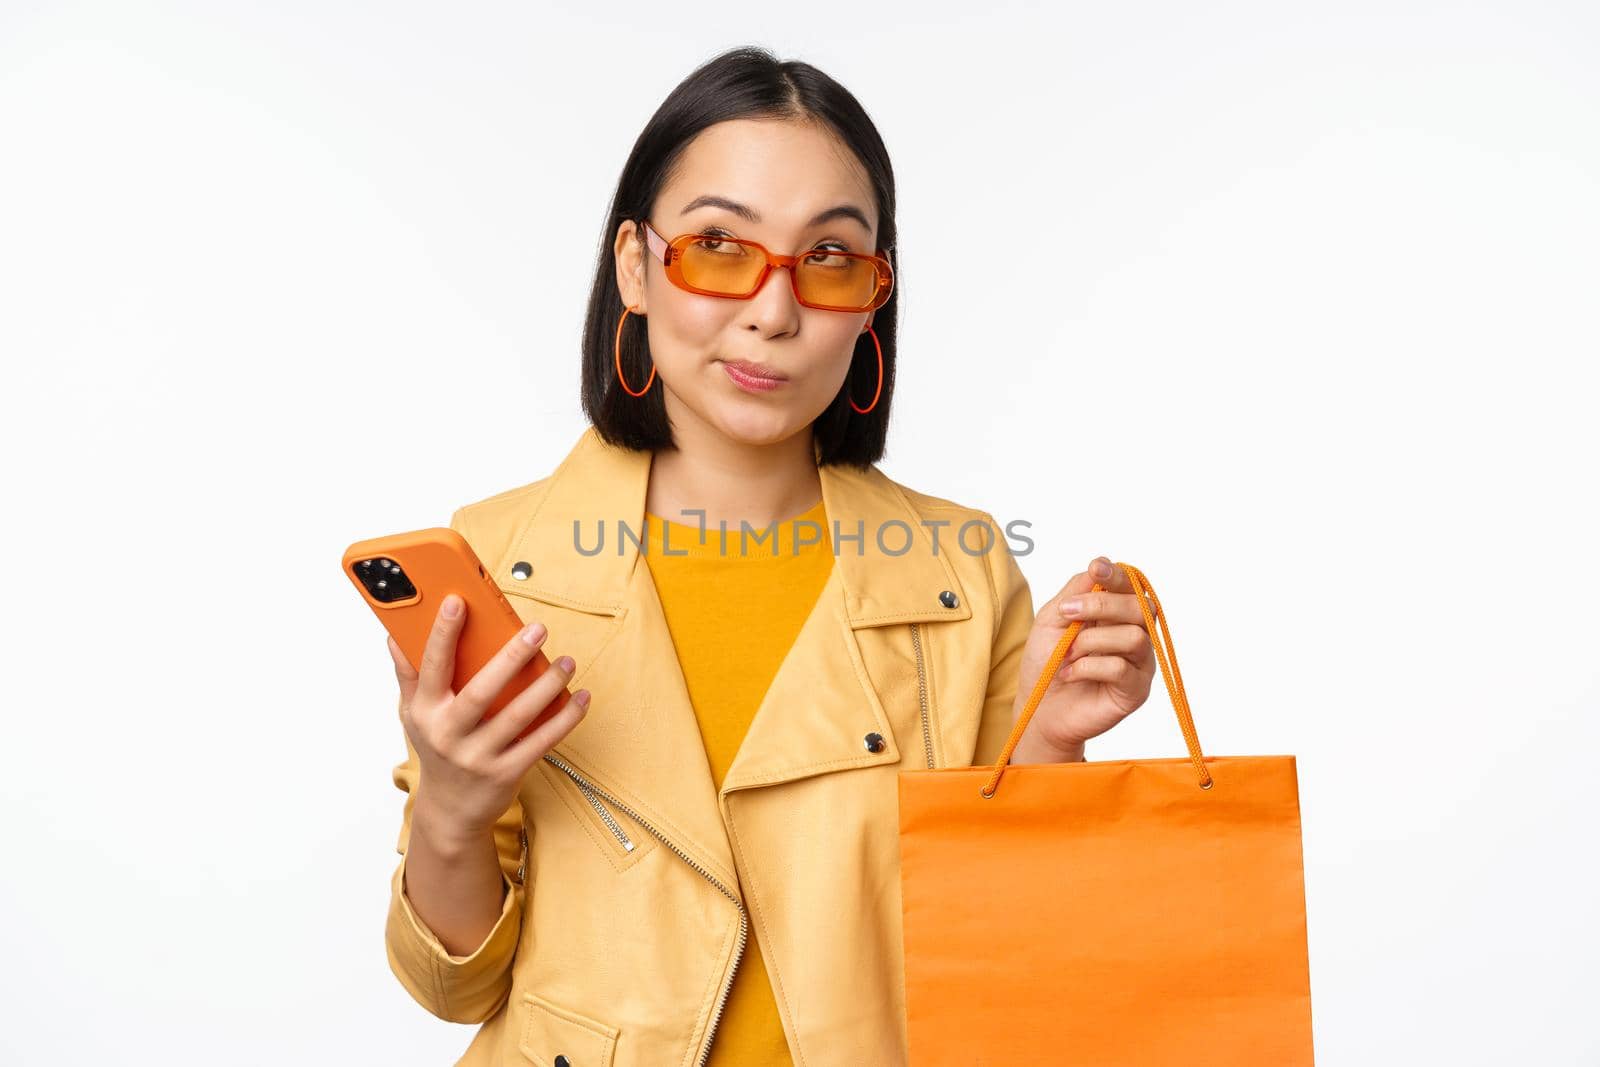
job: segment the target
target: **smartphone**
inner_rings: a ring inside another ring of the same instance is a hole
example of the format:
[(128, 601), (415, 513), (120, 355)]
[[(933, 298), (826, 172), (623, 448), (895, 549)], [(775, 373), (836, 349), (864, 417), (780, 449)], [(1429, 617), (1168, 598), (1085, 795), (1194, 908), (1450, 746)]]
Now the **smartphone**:
[[(394, 639), (411, 666), (420, 671), (423, 652), (443, 597), (452, 592), (462, 597), (466, 606), (464, 625), (458, 635), (452, 690), (457, 692), (524, 627), (522, 621), (465, 539), (452, 528), (436, 527), (355, 542), (344, 551), (342, 565), (345, 573)], [(498, 693), (481, 720), (494, 716), (552, 665), (541, 649)], [(564, 686), (554, 700), (514, 739), (519, 741), (565, 706), (572, 694)]]

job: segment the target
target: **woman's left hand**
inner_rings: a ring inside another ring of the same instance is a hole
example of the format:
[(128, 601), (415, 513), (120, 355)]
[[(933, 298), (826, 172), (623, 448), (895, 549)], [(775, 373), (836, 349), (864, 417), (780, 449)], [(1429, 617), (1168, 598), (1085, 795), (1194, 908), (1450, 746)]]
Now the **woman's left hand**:
[[(1076, 620), (1084, 623), (1039, 702), (1011, 762), (1061, 762), (1082, 760), (1085, 741), (1110, 729), (1147, 700), (1157, 665), (1139, 601), (1126, 574), (1103, 555), (1092, 562), (1089, 570), (1074, 576), (1038, 613), (1021, 655), (1020, 677), (1014, 713), (1020, 713), (1061, 636)], [(1103, 591), (1091, 592), (1096, 582), (1106, 587)], [(1077, 607), (1065, 613), (1062, 607)]]

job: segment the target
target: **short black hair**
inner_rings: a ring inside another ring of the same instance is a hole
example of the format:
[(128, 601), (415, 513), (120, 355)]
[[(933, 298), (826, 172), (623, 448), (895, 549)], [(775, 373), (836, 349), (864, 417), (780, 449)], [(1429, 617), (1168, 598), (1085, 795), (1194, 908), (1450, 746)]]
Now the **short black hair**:
[[(674, 88), (645, 125), (623, 167), (602, 234), (582, 337), (582, 408), (599, 435), (610, 443), (640, 451), (675, 447), (659, 387), (638, 398), (622, 390), (616, 371), (617, 324), (625, 309), (616, 278), (614, 239), (623, 220), (646, 220), (677, 159), (695, 135), (716, 123), (739, 118), (817, 121), (837, 135), (862, 164), (875, 194), (879, 221), (878, 240), (895, 273), (895, 288), (872, 320), (884, 357), (881, 394), (870, 412), (858, 415), (849, 402), (867, 403), (878, 383), (877, 354), (870, 334), (860, 333), (844, 387), (812, 425), (818, 464), (845, 464), (863, 468), (882, 459), (894, 389), (899, 266), (895, 251), (895, 184), (889, 156), (877, 129), (855, 97), (838, 82), (810, 64), (797, 60), (779, 61), (771, 51), (757, 46), (741, 46), (721, 53), (698, 67)], [(636, 390), (648, 381), (652, 365), (642, 317), (624, 325), (620, 345), (621, 362), (630, 386)]]

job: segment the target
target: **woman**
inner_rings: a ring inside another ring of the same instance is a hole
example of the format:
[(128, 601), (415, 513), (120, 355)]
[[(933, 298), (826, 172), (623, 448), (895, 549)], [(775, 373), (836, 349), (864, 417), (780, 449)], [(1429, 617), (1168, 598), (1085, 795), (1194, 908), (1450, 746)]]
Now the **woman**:
[[(1060, 633), (1077, 618), (1087, 622), (1023, 736), (1011, 762), (1083, 760), (1085, 741), (1113, 727), (1147, 697), (1155, 664), (1136, 599), (1102, 557), (1034, 614), (1027, 585), (991, 515), (898, 485), (880, 472), (895, 370), (894, 185), (885, 146), (854, 97), (815, 67), (740, 48), (706, 63), (673, 91), (638, 138), (614, 198), (583, 337), (583, 405), (591, 424), (552, 475), (460, 508), (452, 518), (528, 625), (456, 695), (449, 686), (460, 599), (443, 604), (419, 676), (391, 642), (409, 756), (393, 777), (407, 794), (386, 935), (391, 966), (409, 993), (438, 1017), (482, 1024), (460, 1064), (525, 1062), (576, 1067), (682, 1064), (892, 1064), (905, 1062), (896, 791), (900, 770), (994, 762)], [(539, 647), (550, 647), (555, 666), (498, 715), (480, 722), (486, 704)], [(575, 699), (524, 739), (512, 740), (570, 682)]]

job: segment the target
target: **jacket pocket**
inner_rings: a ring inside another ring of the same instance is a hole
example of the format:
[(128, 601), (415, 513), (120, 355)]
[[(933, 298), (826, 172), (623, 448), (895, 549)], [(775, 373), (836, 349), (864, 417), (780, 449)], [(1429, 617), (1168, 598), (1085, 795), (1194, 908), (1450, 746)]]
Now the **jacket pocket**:
[(521, 996), (521, 1009), (524, 1016), (519, 1049), (530, 1062), (541, 1067), (611, 1067), (619, 1034), (618, 1029), (550, 1001), (526, 990)]

